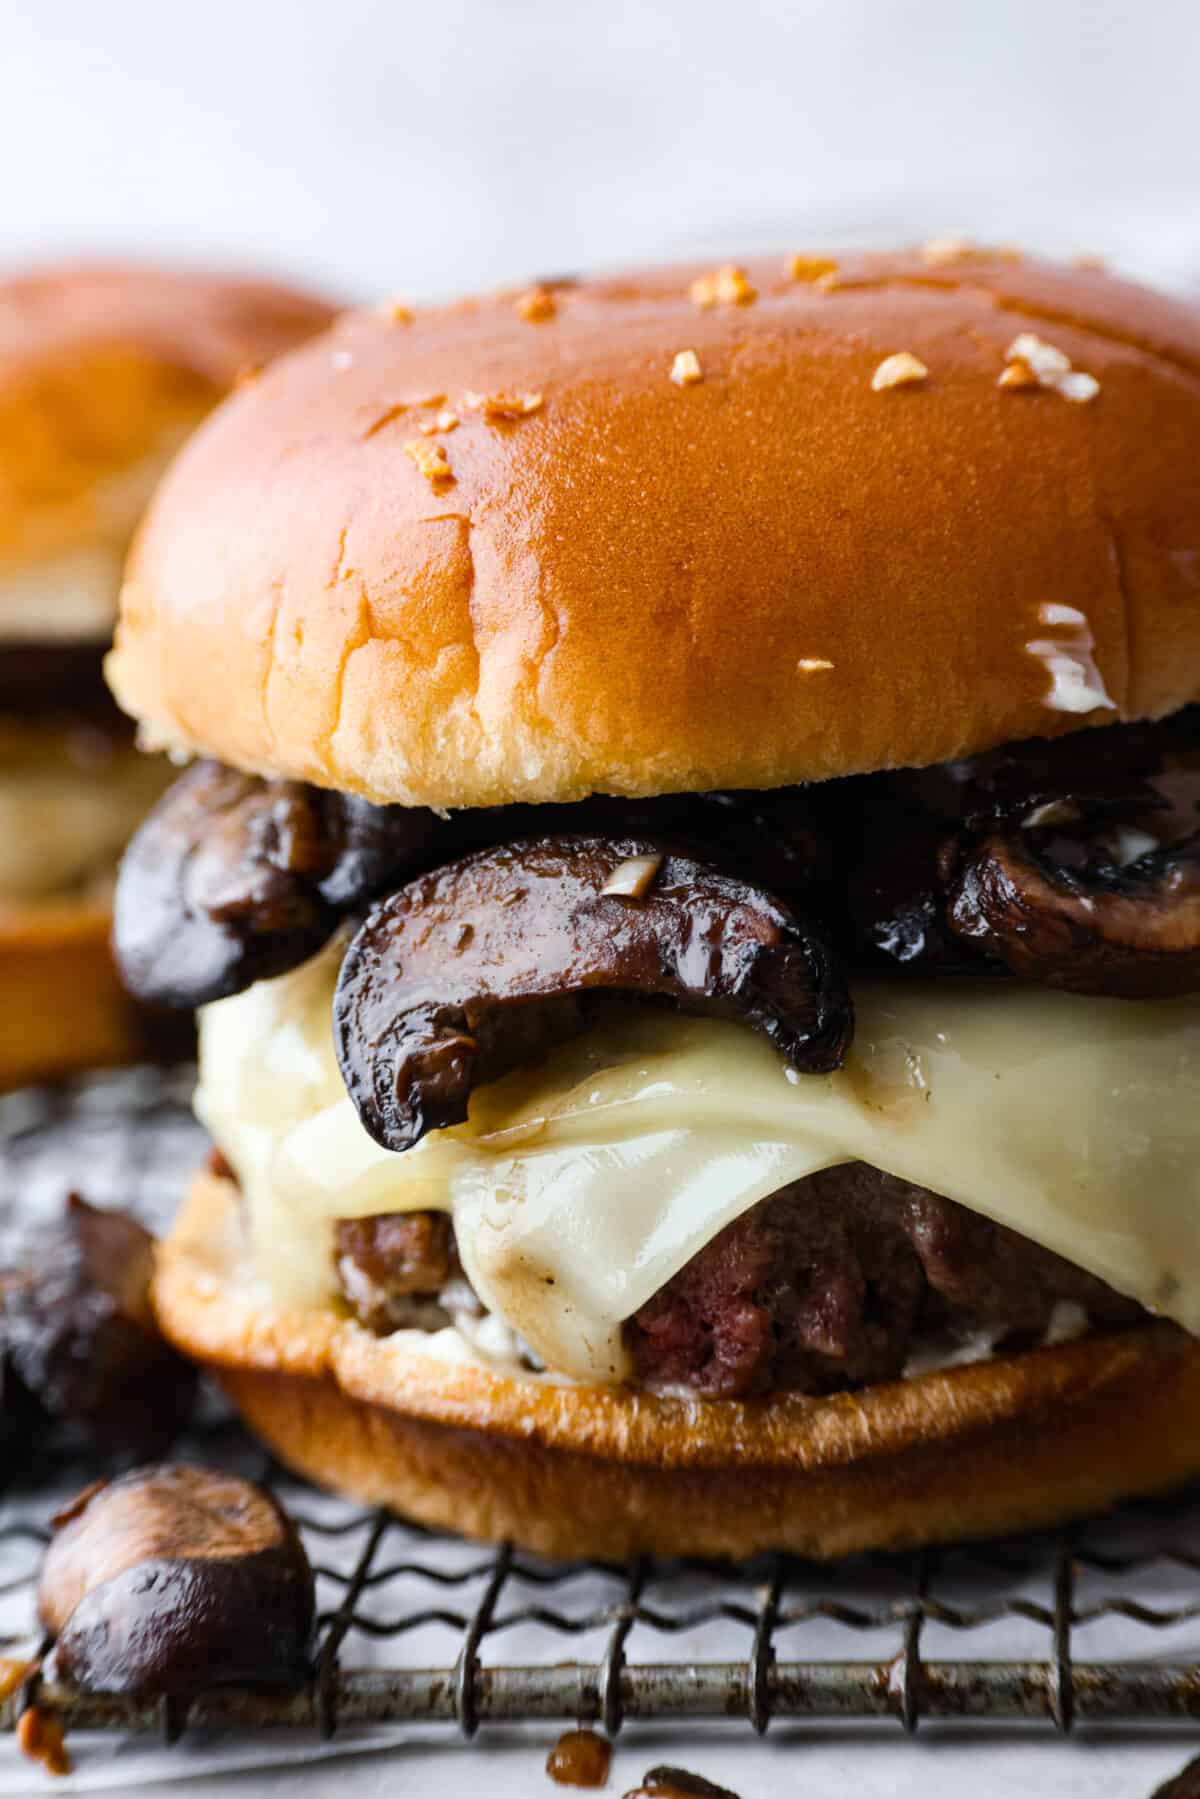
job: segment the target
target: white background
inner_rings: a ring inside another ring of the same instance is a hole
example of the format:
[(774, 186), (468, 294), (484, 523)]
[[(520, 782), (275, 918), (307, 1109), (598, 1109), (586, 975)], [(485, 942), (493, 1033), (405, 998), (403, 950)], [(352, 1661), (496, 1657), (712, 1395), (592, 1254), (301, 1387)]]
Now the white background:
[(426, 294), (709, 246), (932, 233), (953, 228), (1052, 248), (1101, 250), (1172, 281), (1200, 277), (1200, 11), (1196, 0), (807, 0), (593, 0), (200, 0), (0, 0), (0, 261), (80, 248), (265, 262), (351, 291)]
[[(1103, 250), (1130, 270), (1200, 288), (1200, 7), (1196, 0), (964, 1), (832, 0), (826, 3), (522, 0), (199, 0), (0, 0), (0, 262), (11, 264), (84, 251), (261, 265), (321, 282), (351, 297), (404, 292), (418, 299), (477, 284), (699, 250), (924, 236), (950, 229), (1059, 251)], [(732, 1782), (748, 1799), (774, 1792), (951, 1795), (1142, 1795), (1189, 1751), (1181, 1737), (1149, 1749), (1061, 1746), (987, 1735), (936, 1748), (820, 1736), (759, 1753), (740, 1735), (723, 1750), (697, 1745), (691, 1763)], [(429, 1749), (397, 1763), (376, 1758), (213, 1787), (212, 1792), (381, 1794), (434, 1780), (445, 1799), (479, 1790), (485, 1753)], [(488, 1793), (552, 1793), (539, 1768), (548, 1735), (487, 1756)], [(625, 1753), (609, 1791), (619, 1792), (664, 1748)]]

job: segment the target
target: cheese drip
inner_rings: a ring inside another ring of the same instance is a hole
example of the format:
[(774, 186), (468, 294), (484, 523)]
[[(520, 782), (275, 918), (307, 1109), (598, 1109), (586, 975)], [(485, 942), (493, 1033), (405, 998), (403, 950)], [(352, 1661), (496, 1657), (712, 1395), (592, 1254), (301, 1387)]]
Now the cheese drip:
[(1029, 988), (864, 984), (857, 989), (858, 1031), (846, 1067), (829, 1077), (796, 1075), (758, 1034), (734, 1024), (632, 1009), (473, 1097), (468, 1123), (430, 1135), (404, 1155), (383, 1150), (367, 1136), (344, 1089), (334, 1053), (329, 1010), (342, 946), (334, 945), (299, 970), (202, 1010), (199, 1111), (244, 1185), (258, 1270), (283, 1302), (319, 1306), (334, 1294), (330, 1226), (333, 1218), (429, 1208), (452, 1212), (464, 1268), (484, 1304), (521, 1335), (550, 1368), (581, 1379), (614, 1380), (628, 1371), (620, 1325), (730, 1221), (786, 1183), (838, 1162), (860, 1159), (965, 1204), (1068, 1258), (1141, 1302), (1200, 1333), (1200, 1130), (1194, 1098), (1200, 1067), (1200, 997), (1148, 1003), (1090, 999)]

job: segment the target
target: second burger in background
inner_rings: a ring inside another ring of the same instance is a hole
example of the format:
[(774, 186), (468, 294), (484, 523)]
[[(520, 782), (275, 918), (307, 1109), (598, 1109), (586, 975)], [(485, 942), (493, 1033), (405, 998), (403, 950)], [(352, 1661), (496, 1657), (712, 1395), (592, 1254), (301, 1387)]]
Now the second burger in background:
[(0, 1088), (130, 1056), (143, 1046), (138, 1015), (117, 983), (107, 946), (112, 872), (125, 841), (170, 776), (169, 765), (136, 752), (131, 726), (111, 703), (100, 669), (111, 635), (125, 552), (152, 489), (181, 443), (239, 376), (327, 325), (333, 310), (324, 300), (265, 281), (181, 270), (71, 265), (0, 279)]

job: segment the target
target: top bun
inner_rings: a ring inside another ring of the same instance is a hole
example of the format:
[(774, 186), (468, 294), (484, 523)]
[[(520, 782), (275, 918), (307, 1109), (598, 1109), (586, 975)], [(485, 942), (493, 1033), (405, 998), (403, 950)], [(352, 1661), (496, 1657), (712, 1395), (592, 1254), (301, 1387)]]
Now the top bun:
[(53, 268), (0, 280), (0, 638), (87, 635), (89, 623), (109, 636), (121, 562), (136, 520), (170, 454), (233, 383), (239, 371), (311, 336), (330, 322), (334, 309), (322, 299), (263, 281), (177, 270), (84, 266)]
[[(1095, 271), (938, 243), (902, 254), (747, 262), (740, 273), (677, 267), (496, 296), (420, 313), (355, 315), (233, 396), (189, 444), (157, 496), (130, 563), (109, 681), (152, 741), (387, 801), (446, 807), (780, 784), (945, 759), (1014, 739), (1169, 712), (1200, 695), (1200, 315), (1188, 306)], [(926, 367), (923, 380), (875, 386), (913, 363), (879, 365), (903, 352)]]

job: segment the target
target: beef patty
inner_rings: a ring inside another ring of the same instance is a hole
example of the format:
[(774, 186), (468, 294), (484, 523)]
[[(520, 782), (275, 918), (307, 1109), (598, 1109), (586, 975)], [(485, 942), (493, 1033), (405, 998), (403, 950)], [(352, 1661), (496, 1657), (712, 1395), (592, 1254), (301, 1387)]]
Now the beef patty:
[[(956, 1203), (862, 1163), (847, 1163), (786, 1186), (727, 1227), (626, 1322), (625, 1336), (639, 1382), (683, 1386), (716, 1398), (785, 1390), (822, 1394), (897, 1377), (920, 1343), (987, 1330), (1013, 1348), (1042, 1338), (1057, 1303), (1072, 1302), (1097, 1326), (1127, 1325), (1142, 1315), (1138, 1305), (1062, 1258)], [(379, 1333), (396, 1327), (398, 1313), (384, 1299), (435, 1298), (455, 1269), (448, 1220), (429, 1213), (344, 1222), (336, 1227), (335, 1263), (343, 1295), (360, 1322)]]

